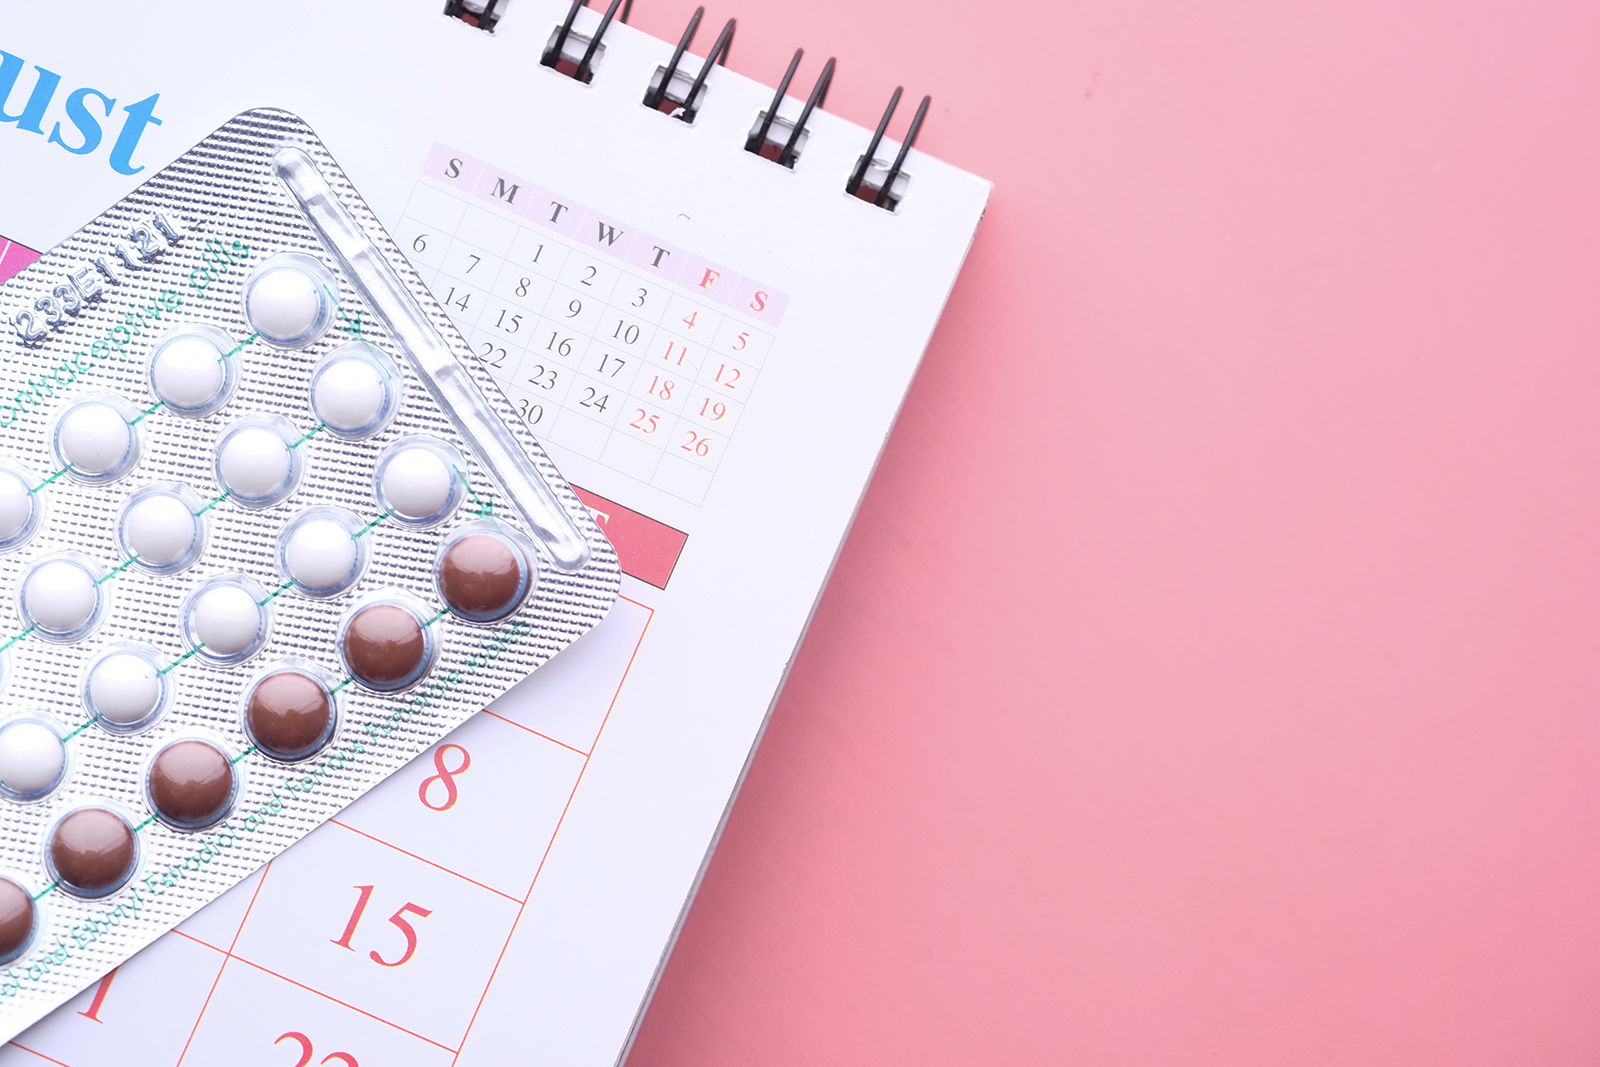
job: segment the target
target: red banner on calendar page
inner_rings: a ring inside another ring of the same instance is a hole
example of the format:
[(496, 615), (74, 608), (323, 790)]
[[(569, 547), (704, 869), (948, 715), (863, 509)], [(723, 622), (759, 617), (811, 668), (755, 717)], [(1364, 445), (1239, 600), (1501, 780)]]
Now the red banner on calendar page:
[(658, 588), (665, 589), (688, 535), (649, 517), (579, 487), (572, 486), (581, 502), (588, 508), (603, 532), (616, 549), (623, 572)]
[(0, 236), (0, 285), (39, 258), (41, 253)]

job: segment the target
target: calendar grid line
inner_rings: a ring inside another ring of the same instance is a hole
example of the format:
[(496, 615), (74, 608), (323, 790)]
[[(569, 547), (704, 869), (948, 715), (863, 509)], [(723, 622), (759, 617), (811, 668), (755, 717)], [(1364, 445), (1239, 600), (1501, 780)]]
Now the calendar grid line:
[(457, 1050), (358, 1007), (329, 994), (288, 977), (247, 959), (230, 954), (227, 963), (236, 962), (288, 983), (398, 1031), (425, 1042), (447, 1052), (457, 1053)]
[(566, 749), (576, 754), (588, 757), (591, 753), (558, 740), (506, 717), (485, 709), (483, 713), (508, 725)]
[[(525, 912), (544, 866), (559, 834), (568, 812), (592, 760), (592, 755), (586, 757), (583, 766), (574, 782), (566, 803), (536, 869), (528, 891), (509, 930), (462, 1037), (461, 1048), (464, 1048), (505, 955)], [(650, 613), (640, 633), (623, 674), (622, 681), (613, 695), (596, 736), (594, 748), (598, 748), (599, 738), (603, 734), (612, 712), (654, 617), (654, 610), (640, 604)], [(459, 1061), (459, 1049), (452, 1061), (452, 1067)]]
[(21, 1044), (14, 1039), (10, 1044), (41, 1059), (58, 1067), (70, 1067), (72, 1066), (29, 1047)]
[(180, 1067), (206, 1014), (208, 1008), (230, 960), (234, 958), (233, 950), (236, 946), (268, 876), (274, 861), (268, 861), (256, 886), (251, 899), (244, 912), (220, 967), (181, 1052), (174, 1067)]
[(519, 899), (440, 864), (434, 862), (382, 839), (342, 822), (336, 818), (331, 818), (328, 822), (425, 864), (476, 886), (512, 902), (520, 902)]

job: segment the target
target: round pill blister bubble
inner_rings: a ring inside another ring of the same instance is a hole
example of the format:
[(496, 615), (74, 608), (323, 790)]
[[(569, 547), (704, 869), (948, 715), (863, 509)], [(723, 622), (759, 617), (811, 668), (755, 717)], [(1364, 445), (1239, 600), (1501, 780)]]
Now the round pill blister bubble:
[(19, 606), (24, 619), (43, 638), (59, 641), (76, 640), (87, 634), (97, 619), (102, 606), (101, 589), (96, 576), (88, 564), (72, 556), (58, 556), (36, 562), (24, 576), (20, 587)]
[(342, 592), (357, 581), (365, 562), (364, 543), (357, 539), (355, 517), (341, 509), (322, 507), (312, 509), (298, 516), (287, 525), (280, 536), (280, 567), (302, 594), (315, 597), (326, 597)]
[(44, 721), (33, 718), (19, 718), (0, 726), (0, 789), (13, 798), (33, 800), (57, 786), (64, 776), (66, 765), (66, 750), (60, 734)]
[(238, 381), (237, 361), (233, 354), (237, 347), (232, 338), (215, 327), (189, 324), (168, 334), (154, 347), (149, 368), (149, 383), (152, 393), (172, 412), (191, 417), (201, 417), (211, 414), (225, 405)]
[(123, 552), (145, 569), (157, 573), (170, 573), (192, 564), (200, 556), (204, 542), (204, 524), (194, 507), (197, 502), (187, 488), (176, 482), (143, 488), (128, 499), (118, 519), (118, 538)]
[(327, 686), (308, 671), (290, 666), (273, 670), (259, 678), (247, 694), (243, 726), (251, 741), (267, 756), (283, 762), (297, 761), (314, 754), (331, 738), (335, 725), (335, 704)]
[(454, 615), (472, 622), (492, 622), (510, 615), (526, 598), (536, 579), (536, 574), (529, 565), (529, 555), (521, 544), (491, 523), (484, 522), (465, 525), (444, 542), (435, 564), (435, 580), (440, 597)]
[(138, 845), (132, 826), (125, 817), (107, 807), (92, 805), (76, 809), (57, 822), (48, 836), (45, 853), (47, 870), (65, 891), (77, 896), (94, 898), (109, 895), (127, 883), (137, 865)]
[(352, 440), (378, 433), (391, 418), (398, 407), (403, 380), (394, 364), (376, 349), (366, 343), (352, 342), (334, 351), (313, 371), (310, 389), (312, 409), (318, 420), (332, 433)]
[(229, 811), (237, 792), (238, 776), (227, 754), (214, 742), (198, 738), (181, 738), (163, 747), (151, 761), (146, 774), (146, 795), (151, 806), (164, 822), (181, 829), (201, 829), (216, 823)]
[(153, 658), (143, 651), (125, 647), (102, 656), (91, 665), (86, 678), (84, 694), (86, 705), (103, 727), (119, 732), (136, 730), (151, 723), (161, 709), (165, 695), (164, 677)]
[(29, 946), (34, 936), (37, 924), (37, 912), (31, 893), (19, 883), (9, 878), (0, 877), (0, 965), (8, 964), (22, 954)]
[(119, 398), (107, 395), (80, 401), (66, 410), (55, 423), (52, 438), (54, 451), (58, 460), (76, 480), (93, 484), (109, 482), (121, 477), (133, 468), (139, 457), (139, 442), (131, 407)]
[(416, 525), (434, 524), (448, 518), (463, 494), (462, 482), (455, 472), (462, 466), (459, 456), (442, 442), (420, 437), (411, 437), (395, 442), (379, 457), (375, 490), (379, 505), (401, 522)]
[(20, 546), (36, 531), (42, 519), (43, 499), (29, 487), (38, 484), (31, 476), (12, 468), (0, 467), (0, 551)]
[(365, 687), (382, 692), (395, 691), (412, 685), (427, 672), (434, 652), (434, 645), (427, 623), (413, 604), (396, 598), (370, 602), (360, 607), (346, 618), (340, 634), (340, 655), (349, 674)]
[(292, 430), (286, 420), (272, 418), (243, 420), (225, 430), (219, 441), (215, 470), (217, 480), (236, 502), (248, 508), (264, 508), (280, 502), (292, 494), (299, 474), (299, 454), (285, 434), (286, 429)]
[(216, 663), (235, 663), (250, 657), (265, 644), (269, 625), (264, 593), (255, 583), (242, 576), (223, 576), (209, 581), (192, 593), (182, 610), (185, 636), (191, 646), (204, 658)]
[(303, 347), (315, 341), (326, 330), (333, 313), (334, 280), (325, 267), (312, 257), (297, 253), (280, 253), (269, 258), (245, 282), (244, 311), (251, 328), (264, 339), (280, 347)]

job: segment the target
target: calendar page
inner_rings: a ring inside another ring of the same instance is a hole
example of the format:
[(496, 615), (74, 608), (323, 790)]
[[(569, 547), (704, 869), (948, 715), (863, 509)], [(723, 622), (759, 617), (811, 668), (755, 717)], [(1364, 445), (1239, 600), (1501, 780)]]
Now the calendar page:
[[(620, 24), (609, 27), (587, 84), (538, 62), (569, 12), (566, 3), (517, 0), (490, 35), (439, 14), (436, 4), (169, 3), (168, 19), (273, 58), (218, 75), (204, 64), (143, 64), (137, 57), (167, 44), (150, 20), (105, 0), (85, 0), (75, 14), (100, 28), (86, 36), (31, 13), (10, 18), (1, 47), (26, 62), (0, 112), (16, 115), (40, 65), (62, 80), (36, 114), (42, 133), (0, 122), (0, 230), (23, 258), (51, 245), (140, 179), (109, 164), (134, 115), (116, 107), (96, 151), (67, 152), (48, 137), (80, 85), (127, 104), (158, 98), (123, 164), (151, 173), (240, 110), (264, 104), (296, 111), (317, 130), (618, 548), (624, 596), (602, 624), (460, 729), (262, 870), (0, 1051), (0, 1064), (484, 1064), (527, 1061), (605, 1065), (623, 1057), (987, 200), (988, 184), (912, 151), (893, 212), (844, 192), (872, 133), (816, 110), (792, 169), (744, 148), (772, 100), (772, 89), (717, 67), (691, 124), (643, 103), (673, 48)], [(351, 75), (347, 41), (369, 56), (407, 57)], [(582, 42), (597, 32), (600, 13), (580, 9), (572, 26)], [(788, 98), (778, 118), (792, 123), (804, 101)]]

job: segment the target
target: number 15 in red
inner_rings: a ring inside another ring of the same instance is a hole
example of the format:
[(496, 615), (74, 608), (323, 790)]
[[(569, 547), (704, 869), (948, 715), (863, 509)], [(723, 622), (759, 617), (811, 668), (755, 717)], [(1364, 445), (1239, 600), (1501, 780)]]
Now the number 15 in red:
[[(418, 937), (415, 929), (406, 918), (408, 914), (423, 918), (429, 917), (433, 912), (408, 901), (387, 920), (402, 932), (405, 940), (405, 949), (398, 959), (391, 961), (383, 959), (377, 950), (371, 950), (368, 955), (375, 963), (387, 967), (399, 967), (412, 959), (418, 947)], [(351, 943), (374, 891), (374, 885), (354, 886), (360, 894), (342, 935), (337, 939), (331, 939), (331, 943), (354, 952)]]

